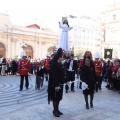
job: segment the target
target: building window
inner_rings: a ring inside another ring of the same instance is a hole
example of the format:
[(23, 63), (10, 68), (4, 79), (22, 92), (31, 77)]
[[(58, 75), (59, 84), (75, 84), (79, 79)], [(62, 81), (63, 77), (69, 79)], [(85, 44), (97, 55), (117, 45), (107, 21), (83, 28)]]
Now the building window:
[(113, 15), (113, 20), (116, 20), (116, 15)]
[(85, 32), (84, 28), (82, 31), (83, 32)]

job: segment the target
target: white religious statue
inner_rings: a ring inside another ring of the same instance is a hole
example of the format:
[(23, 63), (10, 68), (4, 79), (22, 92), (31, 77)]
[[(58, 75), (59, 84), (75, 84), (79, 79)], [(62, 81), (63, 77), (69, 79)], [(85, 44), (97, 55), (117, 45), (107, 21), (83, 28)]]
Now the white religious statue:
[(69, 52), (70, 50), (70, 45), (69, 40), (68, 31), (72, 29), (72, 27), (69, 27), (68, 20), (66, 19), (64, 20), (62, 20), (64, 21), (60, 23), (59, 21), (59, 28), (63, 29), (62, 30), (62, 33), (61, 31), (59, 42), (58, 47), (63, 49), (64, 51)]
[(20, 58), (23, 58), (21, 57), (26, 56), (25, 50), (22, 50), (20, 54)]

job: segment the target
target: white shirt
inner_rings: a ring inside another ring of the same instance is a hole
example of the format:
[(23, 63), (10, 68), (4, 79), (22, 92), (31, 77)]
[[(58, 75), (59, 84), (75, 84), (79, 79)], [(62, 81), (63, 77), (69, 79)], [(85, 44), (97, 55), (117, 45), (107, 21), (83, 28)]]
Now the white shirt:
[(75, 70), (72, 70), (73, 66), (73, 60), (71, 60), (70, 63), (69, 67), (69, 71), (73, 71)]

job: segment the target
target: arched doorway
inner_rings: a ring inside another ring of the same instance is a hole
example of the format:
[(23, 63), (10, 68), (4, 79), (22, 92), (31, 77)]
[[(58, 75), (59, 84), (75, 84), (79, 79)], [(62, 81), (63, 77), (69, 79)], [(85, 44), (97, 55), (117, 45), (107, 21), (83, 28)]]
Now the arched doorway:
[(50, 47), (48, 50), (49, 54), (51, 55), (54, 51), (54, 47)]
[(0, 43), (0, 58), (4, 57), (6, 52), (4, 44)]
[(31, 57), (32, 59), (33, 57), (33, 50), (32, 46), (28, 45), (27, 46), (25, 49), (26, 55)]

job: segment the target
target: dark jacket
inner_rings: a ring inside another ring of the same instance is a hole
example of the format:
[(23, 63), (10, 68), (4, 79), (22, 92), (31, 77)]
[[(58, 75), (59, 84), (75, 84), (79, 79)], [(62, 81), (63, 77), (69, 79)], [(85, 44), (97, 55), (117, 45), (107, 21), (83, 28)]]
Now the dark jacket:
[(62, 64), (55, 62), (57, 63), (54, 63), (51, 70), (52, 74), (51, 78), (52, 76), (52, 86), (55, 87), (59, 86), (59, 84), (63, 84), (64, 82), (64, 67), (63, 69)]
[(38, 67), (37, 72), (37, 76), (39, 76), (44, 77), (45, 69), (45, 67), (39, 69)]
[[(78, 67), (76, 60), (73, 60), (73, 65), (72, 70), (76, 71)], [(71, 60), (68, 60), (68, 62), (66, 62), (66, 67), (68, 71), (70, 64)]]
[(18, 68), (18, 65), (16, 61), (14, 59), (11, 64), (12, 66), (12, 70), (13, 72), (17, 72)]
[(54, 93), (53, 89), (56, 87), (60, 86), (60, 84), (64, 84), (64, 79), (65, 75), (63, 74), (65, 74), (64, 67), (63, 69), (62, 64), (55, 62), (54, 62), (51, 67), (50, 72), (49, 78), (48, 89), (48, 101), (52, 100), (53, 98), (51, 97), (55, 95), (53, 95)]
[(90, 66), (83, 65), (81, 69), (81, 80), (87, 84), (89, 89), (84, 90), (83, 93), (86, 94), (93, 94), (94, 92), (96, 80), (97, 80), (94, 66), (90, 65)]
[(3, 58), (2, 63), (2, 65), (6, 65), (6, 58)]

